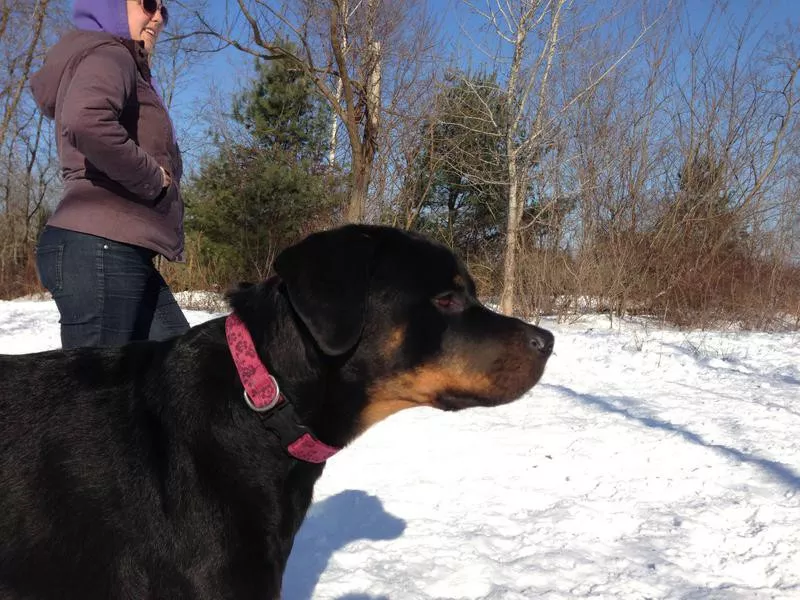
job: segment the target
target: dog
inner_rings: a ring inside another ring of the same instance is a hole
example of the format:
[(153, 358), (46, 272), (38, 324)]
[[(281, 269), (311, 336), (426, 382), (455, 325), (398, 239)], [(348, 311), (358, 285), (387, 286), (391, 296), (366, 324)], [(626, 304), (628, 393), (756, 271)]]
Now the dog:
[(326, 460), (372, 425), (401, 410), (423, 405), (453, 411), (479, 406), (497, 406), (517, 399), (539, 381), (555, 340), (548, 331), (490, 311), (477, 300), (475, 286), (463, 263), (445, 247), (416, 234), (379, 226), (352, 225), (312, 235), (278, 255), (273, 266), (276, 275), (267, 281), (241, 286), (228, 295), (231, 314), (199, 325), (183, 335), (164, 342), (135, 342), (116, 349), (85, 348), (0, 357), (0, 599), (278, 599), (287, 559)]

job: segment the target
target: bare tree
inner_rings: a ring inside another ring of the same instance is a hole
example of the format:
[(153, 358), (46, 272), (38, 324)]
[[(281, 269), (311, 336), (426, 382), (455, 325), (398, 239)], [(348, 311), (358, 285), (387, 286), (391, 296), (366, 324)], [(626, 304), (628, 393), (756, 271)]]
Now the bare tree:
[[(577, 192), (579, 210), (569, 216), (570, 228), (563, 243), (574, 249), (566, 264), (573, 300), (592, 297), (592, 306), (621, 316), (630, 311), (642, 311), (685, 324), (707, 324), (734, 317), (759, 327), (770, 321), (780, 306), (787, 307), (792, 301), (792, 225), (798, 197), (785, 182), (797, 168), (797, 52), (795, 35), (755, 37), (758, 12), (752, 18), (728, 12), (722, 3), (709, 8), (708, 20), (693, 30), (694, 23), (677, 11), (658, 28), (659, 35), (649, 35), (641, 60), (628, 63), (580, 98), (566, 114), (564, 143), (568, 150), (564, 168), (551, 179)], [(590, 45), (585, 52), (598, 54)]]
[(59, 20), (61, 7), (58, 0), (29, 0), (13, 3), (4, 0), (0, 6), (0, 56), (5, 67), (0, 75), (0, 174), (0, 294), (14, 293), (27, 288), (33, 278), (31, 266), (31, 245), (42, 221), (46, 199), (55, 186), (54, 151), (48, 136), (50, 125), (37, 113), (32, 99), (26, 92), (29, 77), (36, 68)]
[[(387, 103), (387, 97), (402, 93), (408, 84), (401, 78), (409, 61), (422, 58), (403, 52), (403, 47), (414, 47), (417, 37), (430, 35), (425, 12), (416, 0), (389, 3), (382, 0), (363, 0), (355, 3), (342, 0), (288, 2), (279, 7), (256, 0), (237, 0), (238, 12), (223, 23), (212, 23), (199, 11), (193, 11), (197, 26), (192, 35), (209, 35), (249, 55), (267, 60), (287, 60), (312, 78), (320, 95), (330, 104), (348, 142), (350, 175), (350, 199), (347, 214), (348, 221), (363, 221), (367, 214), (367, 199), (374, 172), (376, 154), (380, 141), (385, 135), (383, 110)], [(335, 156), (339, 125), (332, 127), (331, 152)], [(280, 40), (288, 41), (298, 50), (294, 51)]]
[[(553, 143), (553, 128), (557, 117), (606, 78), (637, 46), (652, 26), (652, 22), (644, 22), (630, 44), (607, 62), (590, 71), (582, 87), (556, 103), (552, 93), (552, 73), (556, 58), (579, 43), (587, 32), (596, 31), (602, 20), (599, 16), (594, 24), (581, 23), (571, 0), (493, 0), (481, 5), (465, 0), (471, 10), (485, 19), (489, 29), (498, 39), (501, 47), (497, 61), (508, 65), (505, 75), (509, 126), (505, 133), (508, 175), (508, 219), (506, 229), (506, 246), (500, 307), (503, 312), (513, 313), (516, 298), (517, 276), (517, 261), (524, 204), (531, 181), (531, 169), (536, 167)], [(564, 29), (570, 32), (565, 44)]]
[[(3, 108), (3, 115), (0, 124), (0, 147), (3, 147), (8, 134), (11, 121), (16, 114), (21, 98), (31, 72), (34, 57), (41, 43), (49, 0), (37, 0), (32, 7), (32, 17), (28, 38), (16, 55), (12, 55), (6, 66), (10, 77), (2, 92)], [(7, 0), (3, 0), (2, 12), (0, 12), (0, 42), (11, 43), (6, 47), (11, 48), (14, 40), (2, 39), (12, 15), (11, 7), (6, 4)], [(16, 7), (24, 12), (31, 7)], [(11, 35), (17, 32), (12, 28)]]
[[(229, 103), (221, 106), (212, 100), (217, 88), (216, 78), (209, 77), (207, 62), (209, 55), (215, 51), (216, 45), (206, 36), (191, 36), (191, 15), (179, 3), (169, 3), (170, 17), (166, 30), (162, 33), (156, 46), (152, 62), (155, 84), (169, 111), (184, 160), (184, 165), (196, 165), (198, 160), (208, 148), (208, 131), (219, 131), (210, 121), (229, 110)], [(207, 11), (207, 0), (192, 0), (192, 11)]]

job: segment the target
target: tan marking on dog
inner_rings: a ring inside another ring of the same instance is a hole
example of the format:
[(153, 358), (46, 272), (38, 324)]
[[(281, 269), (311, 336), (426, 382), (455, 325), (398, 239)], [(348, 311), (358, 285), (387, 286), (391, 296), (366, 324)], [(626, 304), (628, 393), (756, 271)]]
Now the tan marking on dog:
[(466, 289), (466, 283), (464, 279), (461, 275), (456, 275), (453, 281), (455, 287), (459, 289)]
[(359, 421), (359, 434), (376, 423), (401, 410), (421, 406), (433, 406), (438, 395), (445, 392), (459, 392), (479, 396), (489, 395), (492, 388), (490, 376), (469, 371), (463, 363), (449, 362), (442, 364), (425, 365), (409, 371), (401, 373), (375, 383), (368, 392), (368, 404), (361, 414)]
[(391, 332), (383, 347), (384, 356), (388, 358), (394, 356), (402, 345), (405, 338), (405, 327), (396, 327)]
[(416, 403), (399, 399), (397, 400), (387, 400), (379, 402), (370, 402), (362, 412), (359, 418), (359, 425), (357, 435), (359, 435), (375, 424), (400, 411), (408, 408), (412, 408), (420, 405)]

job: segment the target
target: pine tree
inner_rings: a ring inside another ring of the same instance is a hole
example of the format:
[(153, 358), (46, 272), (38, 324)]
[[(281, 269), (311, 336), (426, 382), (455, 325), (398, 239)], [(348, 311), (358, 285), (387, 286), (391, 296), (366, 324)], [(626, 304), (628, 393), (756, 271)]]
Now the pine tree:
[(416, 227), (440, 238), (464, 254), (479, 247), (484, 248), (493, 241), (500, 244), (505, 218), (505, 187), (504, 114), (502, 96), (493, 75), (459, 75), (451, 77), (451, 83), (437, 96), (435, 112), (423, 128), (423, 149), (417, 159), (410, 178), (415, 200), (424, 204)]
[(316, 97), (310, 80), (301, 72), (293, 69), (287, 61), (257, 61), (253, 83), (233, 102), (233, 118), (246, 133), (244, 143), (218, 143), (216, 154), (203, 165), (199, 175), (187, 191), (187, 226), (191, 234), (202, 240), (201, 251), (206, 261), (222, 266), (229, 279), (254, 279), (266, 276), (273, 258), (281, 249), (314, 230), (329, 224), (346, 201), (343, 180), (323, 164), (326, 145), (326, 124), (329, 120), (329, 108)]

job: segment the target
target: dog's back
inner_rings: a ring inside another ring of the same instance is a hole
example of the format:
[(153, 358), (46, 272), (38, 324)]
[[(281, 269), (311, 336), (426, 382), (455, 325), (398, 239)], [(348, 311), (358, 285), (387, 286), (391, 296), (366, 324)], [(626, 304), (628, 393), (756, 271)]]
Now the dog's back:
[(153, 361), (140, 362), (147, 354), (164, 352), (164, 344), (145, 344), (120, 350), (87, 349), (16, 356), (0, 356), (0, 537), (4, 542), (0, 548), (0, 586), (11, 585), (23, 597), (45, 597), (56, 581), (66, 597), (101, 597), (104, 592), (111, 598), (116, 576), (132, 582), (130, 574), (123, 574), (126, 549), (136, 537), (158, 538), (161, 533), (152, 516), (162, 514), (157, 491), (160, 457), (153, 455), (159, 433), (156, 420), (142, 400), (148, 393), (134, 393), (132, 382), (147, 386), (148, 377), (132, 379), (129, 369), (146, 369)]
[[(265, 554), (271, 544), (276, 555), (288, 551), (270, 533), (259, 528), (260, 510), (233, 514), (249, 497), (239, 489), (236, 464), (221, 464), (219, 458), (226, 454), (208, 430), (214, 421), (197, 380), (198, 361), (211, 369), (218, 351), (227, 352), (219, 320), (200, 326), (176, 341), (136, 343), (119, 349), (84, 349), (15, 356), (0, 356), (0, 552), (0, 598), (180, 598), (259, 597), (258, 590), (280, 587), (281, 562)], [(226, 572), (225, 561), (236, 544), (247, 550), (263, 549), (237, 562), (254, 570), (258, 575), (209, 578), (209, 573)], [(202, 351), (193, 342), (198, 338), (213, 338), (208, 331), (214, 331), (219, 342)], [(278, 478), (270, 469), (261, 469), (270, 488)], [(221, 397), (217, 413), (224, 418), (225, 397)], [(241, 543), (241, 535), (259, 539)]]

